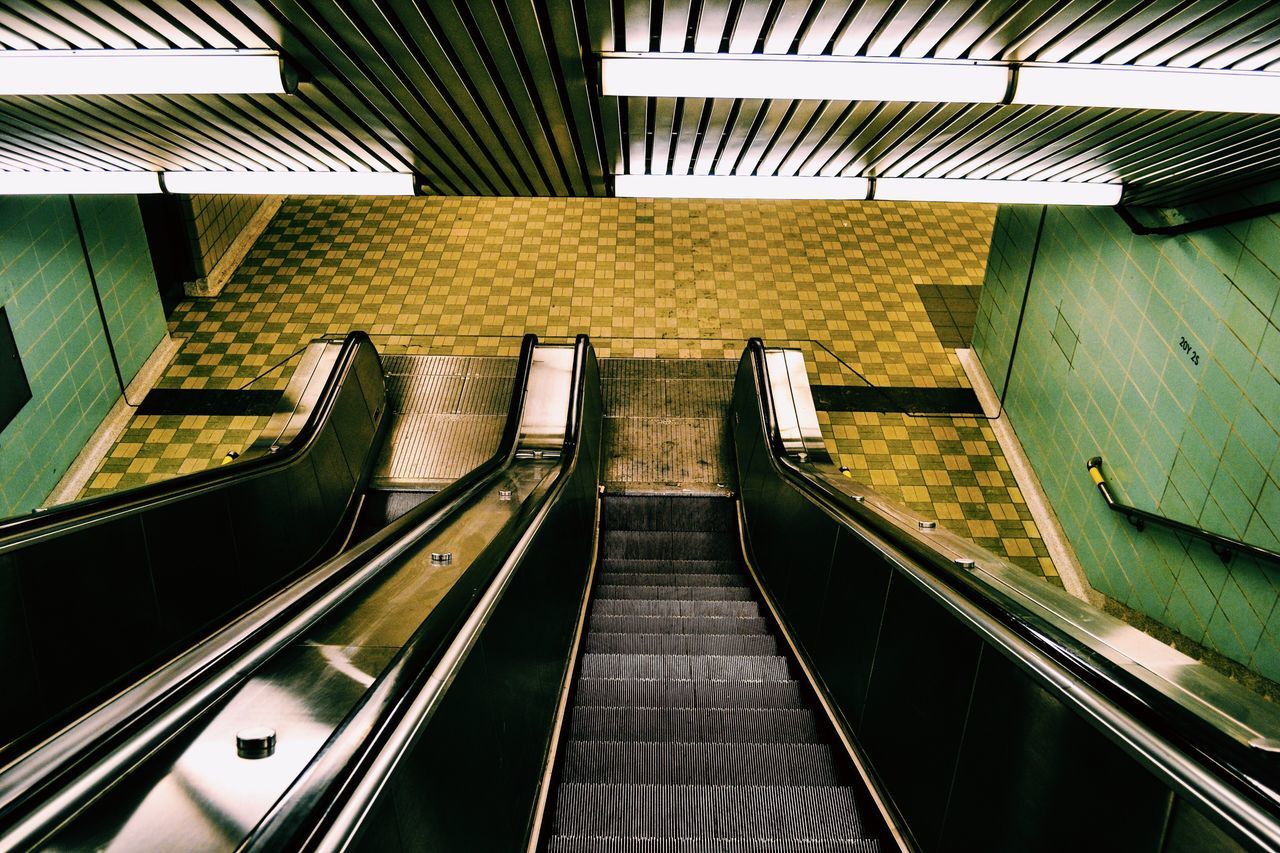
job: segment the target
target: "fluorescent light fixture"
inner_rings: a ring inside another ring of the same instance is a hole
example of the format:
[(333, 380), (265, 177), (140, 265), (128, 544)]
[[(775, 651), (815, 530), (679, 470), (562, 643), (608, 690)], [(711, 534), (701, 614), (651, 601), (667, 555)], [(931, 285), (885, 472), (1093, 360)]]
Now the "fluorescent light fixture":
[(97, 49), (89, 50), (0, 50), (0, 95), (223, 94), (282, 94), (293, 90), (296, 81), (283, 65), (278, 53), (269, 50), (161, 49), (124, 50)]
[(635, 175), (615, 174), (615, 194), (619, 197), (672, 198), (807, 199), (866, 200), (871, 189), (876, 200), (1007, 203), (1114, 206), (1121, 199), (1122, 184), (962, 179), (877, 179), (872, 187), (867, 179), (858, 177), (816, 177)]
[(120, 194), (140, 194), (161, 192), (158, 173), (137, 171), (3, 171), (0, 174), (0, 195)]
[(876, 180), (874, 191), (876, 200), (974, 202), (1012, 204), (1078, 205), (1113, 206), (1119, 203), (1123, 188), (1120, 184), (1070, 182), (961, 179), (880, 178)]
[(615, 196), (620, 197), (665, 198), (805, 199), (866, 199), (870, 182), (858, 177), (791, 177), (630, 175), (620, 174), (615, 176)]
[(364, 172), (260, 172), (238, 171), (181, 171), (163, 173), (163, 182), (166, 192), (190, 194), (291, 195), (413, 195), (415, 191), (415, 176), (411, 173)]
[(1269, 72), (1242, 72), (1070, 64), (1044, 65), (1029, 64), (1019, 68), (1013, 103), (1023, 104), (1275, 114), (1280, 113), (1280, 74)]
[(610, 53), (601, 58), (602, 91), (603, 95), (658, 97), (767, 98), (936, 102), (1000, 102), (1006, 94), (1009, 72), (1006, 66), (947, 61), (883, 60), (824, 56), (814, 57), (708, 54)]

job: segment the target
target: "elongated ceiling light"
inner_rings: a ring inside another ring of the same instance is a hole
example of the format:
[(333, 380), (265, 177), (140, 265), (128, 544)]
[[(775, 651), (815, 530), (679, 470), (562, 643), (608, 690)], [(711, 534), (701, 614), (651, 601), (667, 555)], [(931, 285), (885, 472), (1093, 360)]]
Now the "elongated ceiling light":
[(803, 199), (866, 199), (870, 181), (857, 177), (836, 177), (822, 178), (800, 177), (626, 175), (615, 175), (615, 194), (620, 197), (671, 198)]
[(1280, 73), (1094, 65), (1081, 63), (981, 63), (944, 60), (879, 59), (716, 54), (608, 53), (601, 56), (601, 87), (603, 95), (655, 97), (757, 98), (986, 103), (1280, 114)]
[(275, 51), (250, 49), (153, 49), (131, 50), (98, 49), (90, 50), (0, 50), (0, 95), (237, 94), (281, 94), (293, 91), (297, 81)]
[(942, 102), (959, 101), (998, 102), (1006, 95), (1008, 71), (1001, 66), (959, 62), (850, 59), (835, 57), (740, 56), (720, 54), (605, 53), (601, 62), (603, 95), (659, 97), (770, 98)]
[(411, 173), (389, 172), (261, 172), (239, 171), (182, 171), (163, 173), (164, 190), (171, 193), (196, 194), (291, 195), (413, 195), (415, 190), (415, 176)]
[(977, 179), (878, 179), (874, 182), (858, 177), (792, 177), (625, 175), (615, 175), (615, 193), (618, 197), (681, 198), (815, 199), (933, 201), (1112, 206), (1120, 201), (1123, 185), (1073, 182), (987, 180)]
[(158, 173), (141, 171), (0, 171), (0, 195), (122, 194), (136, 194), (159, 193), (161, 189)]
[(1054, 65), (1026, 65), (1019, 69), (1012, 103), (1025, 104), (1269, 114), (1280, 113), (1280, 73), (1247, 72), (1058, 64)]

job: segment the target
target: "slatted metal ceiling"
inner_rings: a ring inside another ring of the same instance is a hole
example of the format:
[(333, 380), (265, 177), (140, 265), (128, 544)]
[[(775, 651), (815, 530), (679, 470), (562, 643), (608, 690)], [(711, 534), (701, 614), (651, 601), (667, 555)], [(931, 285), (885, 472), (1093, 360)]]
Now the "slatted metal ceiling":
[(1280, 174), (1280, 117), (1176, 112), (958, 104), (615, 98), (597, 97), (591, 55), (606, 50), (716, 51), (1119, 64), (1280, 71), (1280, 5), (1269, 0), (1028, 3), (934, 0), (334, 0), (251, 2), (191, 0), (6, 0), (0, 7), (0, 46), (11, 49), (248, 47), (280, 50), (308, 80), (291, 96), (0, 98), (0, 169), (227, 169), (416, 171), (430, 191), (453, 194), (604, 195), (612, 172), (855, 175), (1124, 181), (1129, 204), (1172, 204)]

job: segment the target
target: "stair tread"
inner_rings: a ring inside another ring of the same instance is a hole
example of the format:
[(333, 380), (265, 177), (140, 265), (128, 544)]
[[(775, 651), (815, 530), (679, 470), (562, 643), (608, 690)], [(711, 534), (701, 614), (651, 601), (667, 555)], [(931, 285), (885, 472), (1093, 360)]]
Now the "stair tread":
[(748, 588), (742, 575), (722, 573), (700, 573), (610, 572), (601, 572), (599, 584), (633, 586), (714, 586)]
[(742, 569), (736, 560), (703, 559), (660, 559), (610, 558), (606, 557), (601, 562), (602, 574), (628, 573), (632, 572), (643, 573), (685, 573), (742, 575)]
[(594, 631), (587, 634), (585, 648), (588, 652), (647, 654), (777, 655), (778, 651), (777, 641), (772, 635), (764, 633), (750, 634), (722, 634), (700, 633), (689, 634), (669, 633), (601, 632)]
[(688, 741), (725, 743), (738, 742), (769, 743), (818, 743), (822, 740), (810, 709), (782, 708), (749, 709), (745, 708), (659, 708), (594, 706), (574, 709), (569, 728), (570, 738), (579, 741), (593, 740)]
[(630, 836), (729, 837), (761, 839), (821, 838), (860, 838), (863, 834), (854, 789), (850, 786), (744, 785), (719, 785), (565, 782), (560, 785), (555, 815), (555, 833)]
[(597, 597), (592, 606), (592, 614), (611, 615), (703, 616), (718, 615), (751, 616), (757, 617), (761, 615), (758, 603), (752, 600), (674, 600), (667, 598), (631, 598), (601, 599)]
[(582, 656), (582, 675), (589, 676), (648, 678), (661, 678), (679, 680), (792, 681), (787, 659), (782, 656), (636, 654), (587, 653)]
[(588, 624), (589, 636), (595, 632), (649, 634), (662, 633), (675, 634), (754, 635), (758, 634), (772, 636), (764, 617), (700, 616), (614, 615), (593, 613)]
[(645, 707), (792, 707), (799, 708), (808, 707), (798, 681), (792, 680), (768, 681), (670, 681), (654, 679), (584, 677), (579, 679), (574, 701), (575, 707), (631, 705)]
[(611, 583), (607, 578), (601, 578), (597, 588), (597, 599), (650, 599), (654, 600), (717, 601), (754, 601), (752, 591), (746, 587), (687, 585), (658, 586), (654, 585), (623, 585)]
[(753, 839), (714, 837), (669, 837), (557, 835), (548, 840), (547, 853), (879, 853), (883, 849), (877, 839), (865, 837), (850, 839)]
[(730, 784), (839, 785), (845, 781), (831, 747), (825, 743), (795, 743), (646, 741), (570, 740), (567, 745), (563, 775), (564, 781), (689, 784)]

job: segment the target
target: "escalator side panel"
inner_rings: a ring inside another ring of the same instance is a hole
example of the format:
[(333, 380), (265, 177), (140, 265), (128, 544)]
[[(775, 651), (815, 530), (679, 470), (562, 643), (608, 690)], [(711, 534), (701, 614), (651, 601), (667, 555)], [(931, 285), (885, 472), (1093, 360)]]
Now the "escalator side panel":
[(948, 619), (937, 604), (902, 576), (892, 577), (859, 735), (921, 847), (935, 850), (961, 744), (982, 646), (979, 638), (956, 620)]
[[(145, 517), (146, 539), (163, 635), (172, 642), (209, 623), (239, 603), (245, 597), (247, 584), (243, 568), (244, 558), (237, 551), (226, 492), (211, 492), (183, 504), (164, 507)], [(189, 524), (194, 515), (212, 534), (197, 548), (192, 548)]]
[[(1171, 792), (1124, 754), (1118, 747), (1036, 685), (1002, 655), (982, 655), (940, 848), (1018, 851), (1033, 849), (1074, 850), (1106, 848), (1121, 850), (1155, 850), (1160, 848), (1162, 822), (1171, 805)], [(1014, 768), (994, 758), (1009, 754), (1019, 756)], [(1043, 836), (1045, 826), (1056, 827), (1051, 839)]]
[[(23, 604), (20, 579), (9, 555), (0, 555), (0, 647), (6, 651), (0, 657), (0, 678), (5, 685), (29, 685), (37, 683), (33, 642)], [(36, 697), (29, 695), (19, 701), (11, 692), (4, 701), (0, 701), (0, 731), (16, 731), (28, 728), (40, 719), (41, 709)]]
[(21, 583), (21, 594), (36, 664), (37, 685), (8, 685), (13, 697), (24, 696), (24, 701), (37, 702), (45, 716), (72, 705), (93, 689), (108, 684), (146, 659), (161, 643), (160, 624), (140, 518), (133, 517), (98, 525), (82, 533), (75, 543), (59, 538), (28, 548), (11, 557)]
[(851, 728), (857, 732), (860, 726), (889, 586), (890, 569), (872, 555), (868, 546), (842, 529), (838, 535), (827, 585), (816, 593), (819, 610), (815, 631), (811, 638), (803, 638), (802, 645), (813, 660), (814, 667)]

